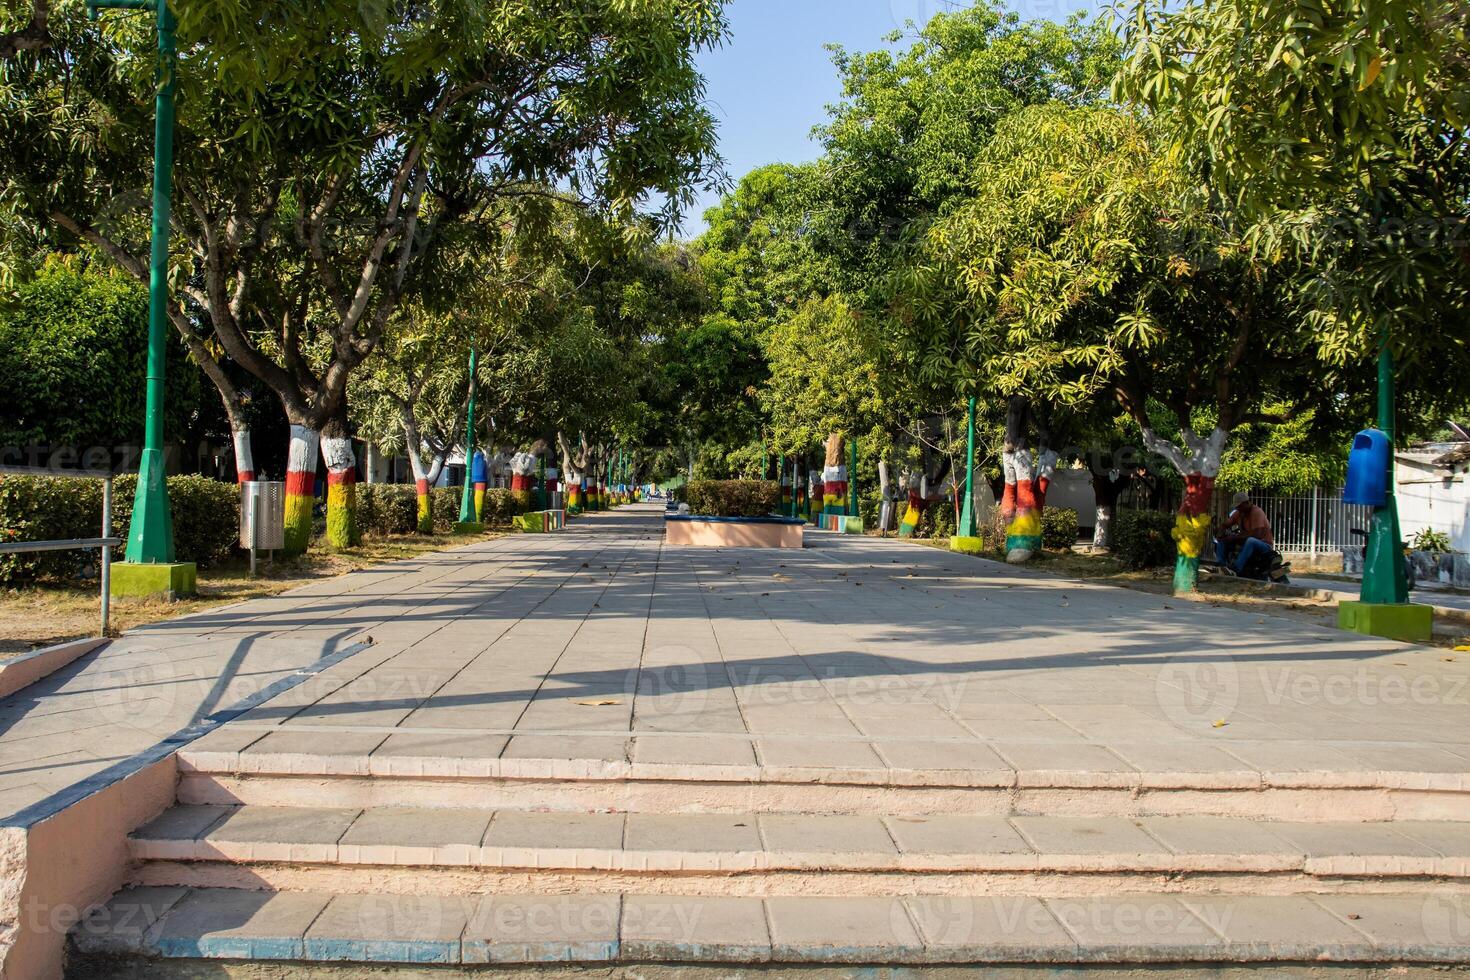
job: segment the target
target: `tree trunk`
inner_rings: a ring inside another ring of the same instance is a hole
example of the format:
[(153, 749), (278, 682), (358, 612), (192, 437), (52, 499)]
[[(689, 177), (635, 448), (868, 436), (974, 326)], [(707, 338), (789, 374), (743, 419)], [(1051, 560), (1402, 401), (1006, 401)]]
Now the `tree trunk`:
[(1006, 561), (1012, 564), (1024, 564), (1041, 549), (1041, 512), (1036, 493), (1034, 460), (1030, 450), (1022, 447), (1003, 453), (1002, 460), (1006, 482), (1002, 511), (1007, 520)]
[(320, 435), (316, 430), (294, 422), (290, 427), (290, 438), (285, 486), (284, 550), (287, 555), (304, 554), (310, 544), (315, 498), (315, 478)]
[(235, 421), (232, 417), (231, 421), (231, 430), (237, 476), (237, 482), (242, 484), (256, 480), (249, 428), (245, 423)]
[(1210, 545), (1211, 505), (1228, 432), (1216, 427), (1207, 438), (1200, 438), (1187, 427), (1181, 433), (1185, 449), (1157, 436), (1150, 428), (1142, 429), (1145, 447), (1169, 460), (1184, 478), (1185, 494), (1177, 514), (1173, 536), (1176, 542), (1177, 552), (1173, 590), (1176, 595), (1197, 591), (1199, 558)]
[(1092, 546), (1095, 551), (1103, 551), (1110, 550), (1112, 546), (1112, 525), (1118, 500), (1131, 481), (1130, 477), (1120, 470), (1101, 471), (1093, 468), (1092, 473), (1092, 483), (1094, 491), (1096, 514)]
[(827, 439), (825, 449), (825, 467), (823, 473), (823, 513), (839, 515), (845, 514), (849, 475), (844, 461), (845, 441), (843, 433), (832, 433)]
[(345, 422), (340, 419), (332, 419), (322, 430), (321, 451), (328, 470), (327, 487), (326, 539), (329, 547), (340, 550), (357, 546), (361, 539), (357, 522), (356, 461)]
[(511, 461), (512, 475), (511, 491), (521, 511), (528, 512), (532, 509), (536, 467), (536, 457), (530, 453), (520, 452), (514, 455)]

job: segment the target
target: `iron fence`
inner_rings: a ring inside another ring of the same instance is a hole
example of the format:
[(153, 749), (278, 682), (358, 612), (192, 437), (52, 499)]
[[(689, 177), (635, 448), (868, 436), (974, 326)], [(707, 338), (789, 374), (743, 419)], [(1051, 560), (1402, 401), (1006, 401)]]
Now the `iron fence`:
[[(1373, 509), (1367, 506), (1344, 504), (1341, 489), (1318, 488), (1310, 492), (1290, 495), (1252, 494), (1252, 501), (1263, 509), (1271, 523), (1277, 549), (1283, 552), (1307, 554), (1314, 556), (1338, 553), (1362, 547), (1362, 542), (1353, 537), (1352, 529), (1368, 529)], [(1119, 500), (1119, 506), (1134, 509), (1156, 509), (1167, 512), (1178, 506), (1178, 492), (1171, 488), (1153, 488), (1135, 483)], [(1229, 497), (1222, 493), (1217, 501), (1219, 517), (1229, 508)]]

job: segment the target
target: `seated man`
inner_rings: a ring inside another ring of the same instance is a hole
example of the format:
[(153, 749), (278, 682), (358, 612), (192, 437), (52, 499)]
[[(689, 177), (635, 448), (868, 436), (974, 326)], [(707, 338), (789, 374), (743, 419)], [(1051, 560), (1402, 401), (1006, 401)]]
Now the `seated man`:
[(1239, 550), (1231, 566), (1237, 574), (1243, 574), (1250, 563), (1258, 554), (1269, 552), (1274, 546), (1271, 524), (1265, 513), (1251, 502), (1248, 494), (1243, 492), (1235, 495), (1232, 501), (1232, 511), (1225, 520), (1223, 531), (1217, 542), (1217, 558), (1220, 564), (1226, 564), (1230, 551), (1238, 545)]

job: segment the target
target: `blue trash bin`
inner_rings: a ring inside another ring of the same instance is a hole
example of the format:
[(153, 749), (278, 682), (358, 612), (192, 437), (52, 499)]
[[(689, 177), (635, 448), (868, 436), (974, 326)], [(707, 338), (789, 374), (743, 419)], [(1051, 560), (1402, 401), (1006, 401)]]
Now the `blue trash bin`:
[(1345, 503), (1366, 505), (1377, 508), (1387, 505), (1389, 473), (1392, 449), (1390, 440), (1386, 433), (1376, 429), (1370, 429), (1357, 433), (1350, 454), (1343, 498)]

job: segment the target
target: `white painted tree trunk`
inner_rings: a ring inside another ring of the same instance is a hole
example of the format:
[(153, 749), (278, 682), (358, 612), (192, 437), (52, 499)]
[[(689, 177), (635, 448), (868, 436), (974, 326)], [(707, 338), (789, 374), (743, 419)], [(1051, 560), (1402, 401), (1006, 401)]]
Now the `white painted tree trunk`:
[(256, 476), (250, 437), (250, 429), (246, 426), (242, 424), (236, 426), (232, 425), (232, 440), (238, 484), (254, 481)]

